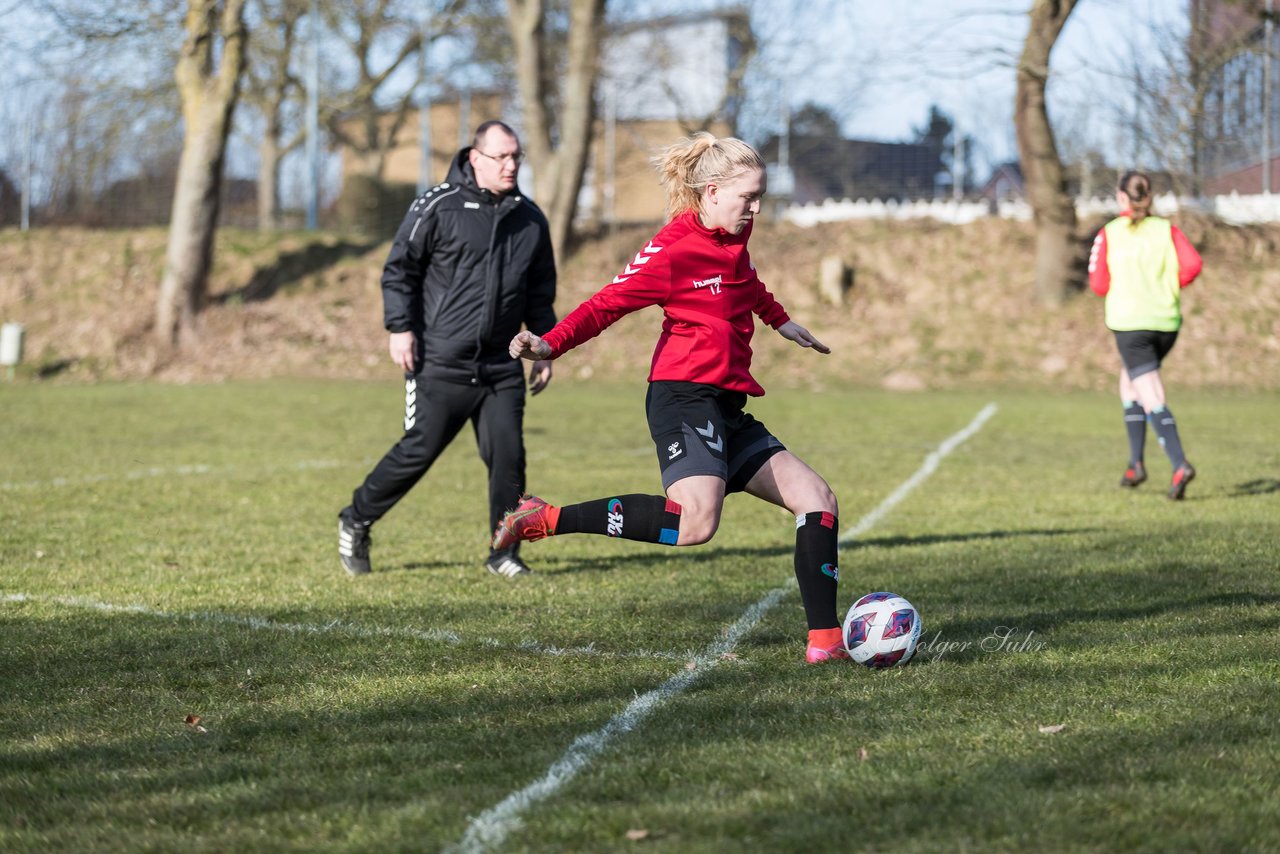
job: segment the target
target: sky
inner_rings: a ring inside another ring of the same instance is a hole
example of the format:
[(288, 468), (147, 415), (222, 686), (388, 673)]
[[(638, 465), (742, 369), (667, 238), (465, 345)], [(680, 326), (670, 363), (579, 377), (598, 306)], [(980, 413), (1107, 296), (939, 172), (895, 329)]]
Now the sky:
[[(910, 4), (864, 3), (862, 38), (874, 44), (910, 43), (918, 32), (931, 47), (925, 79), (884, 82), (844, 127), (852, 136), (883, 131), (899, 138), (921, 123), (930, 103), (946, 103), (962, 127), (979, 134), (986, 128), (1011, 125), (1015, 84), (1013, 64), (1026, 33), (1026, 1), (912, 0)], [(1050, 110), (1065, 123), (1084, 124), (1091, 106), (1124, 100), (1126, 65), (1132, 61), (1129, 50), (1147, 45), (1151, 26), (1167, 31), (1186, 19), (1186, 0), (1082, 0), (1067, 22), (1051, 56)], [(1122, 157), (1125, 142), (1123, 130), (1104, 126), (1092, 128), (1095, 145)], [(1013, 139), (1005, 139), (1006, 155), (1013, 157)]]
[[(757, 37), (764, 42), (750, 82), (758, 94), (753, 113), (744, 114), (744, 137), (759, 140), (780, 127), (784, 108), (796, 109), (811, 101), (827, 107), (839, 120), (847, 137), (904, 141), (924, 124), (930, 105), (937, 104), (955, 120), (960, 131), (977, 139), (980, 164), (987, 166), (1017, 157), (1012, 130), (1013, 66), (1026, 32), (1028, 0), (750, 0), (757, 17)], [(1185, 21), (1187, 0), (1080, 0), (1053, 52), (1049, 110), (1056, 124), (1074, 134), (1069, 143), (1098, 149), (1114, 163), (1125, 159), (1127, 142), (1124, 123), (1112, 120), (1127, 99), (1124, 67), (1133, 60), (1127, 50), (1148, 51), (1151, 27), (1168, 30)], [(0, 0), (0, 48), (9, 73), (9, 94), (0, 95), (0, 114), (11, 131), (22, 111), (10, 103), (22, 84), (22, 47), (38, 38), (24, 0)], [(614, 0), (609, 9), (647, 16), (734, 5), (737, 0)], [(6, 131), (0, 142), (0, 161), (13, 152), (13, 135)]]
[[(1014, 65), (1026, 34), (1030, 0), (849, 0), (829, 5), (812, 53), (825, 59), (778, 73), (788, 81), (778, 87), (794, 109), (808, 99), (832, 107), (847, 137), (903, 141), (924, 124), (930, 105), (935, 103), (955, 119), (961, 132), (976, 136), (992, 162), (1016, 158), (1011, 121), (1015, 88)], [(1117, 160), (1128, 156), (1128, 130), (1114, 122), (1096, 120), (1102, 114), (1113, 115), (1132, 99), (1126, 73), (1134, 59), (1130, 51), (1153, 51), (1153, 34), (1185, 30), (1187, 0), (1079, 0), (1051, 55), (1050, 116), (1081, 138), (1074, 142), (1091, 146)]]

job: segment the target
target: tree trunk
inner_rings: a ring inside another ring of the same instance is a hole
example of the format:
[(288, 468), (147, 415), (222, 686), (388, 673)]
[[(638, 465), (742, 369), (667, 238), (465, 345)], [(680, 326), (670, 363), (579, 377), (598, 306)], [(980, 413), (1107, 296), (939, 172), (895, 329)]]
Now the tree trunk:
[(557, 113), (560, 118), (555, 135), (560, 141), (558, 149), (553, 144), (552, 94), (543, 0), (508, 0), (508, 19), (516, 55), (516, 71), (524, 110), (525, 146), (535, 166), (535, 199), (544, 210), (549, 220), (553, 250), (557, 259), (563, 259), (570, 235), (591, 144), (594, 116), (594, 88), (598, 73), (602, 27), (606, 0), (570, 0), (566, 71)]
[[(185, 131), (174, 198), (164, 272), (157, 301), (155, 332), (157, 343), (165, 350), (194, 341), (196, 316), (204, 304), (217, 219), (226, 142), (244, 68), (247, 33), (244, 23), (244, 0), (189, 0), (186, 15), (186, 38), (174, 73), (182, 104)], [(220, 51), (213, 43), (221, 36)]]
[(1073, 199), (1067, 194), (1065, 175), (1047, 113), (1046, 98), (1050, 52), (1077, 0), (1036, 0), (1029, 14), (1030, 24), (1017, 72), (1015, 119), (1018, 147), (1027, 196), (1033, 211), (1037, 231), (1034, 292), (1040, 303), (1053, 307), (1063, 303), (1073, 287), (1074, 231), (1077, 223)]
[(265, 129), (258, 148), (260, 160), (258, 174), (257, 201), (258, 217), (257, 227), (260, 232), (269, 232), (277, 230), (280, 226), (279, 187), (280, 166), (283, 155), (280, 144), (281, 129), (278, 110), (274, 115), (268, 115)]

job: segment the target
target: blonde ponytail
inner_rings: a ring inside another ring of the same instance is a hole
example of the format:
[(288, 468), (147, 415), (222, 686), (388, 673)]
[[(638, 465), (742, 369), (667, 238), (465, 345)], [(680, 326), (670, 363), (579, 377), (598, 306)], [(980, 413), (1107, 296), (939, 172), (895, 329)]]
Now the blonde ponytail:
[(748, 144), (736, 138), (718, 138), (707, 132), (698, 132), (667, 147), (654, 162), (667, 195), (667, 215), (672, 218), (687, 210), (698, 210), (707, 184), (729, 180), (752, 168), (764, 170), (765, 164), (759, 154)]

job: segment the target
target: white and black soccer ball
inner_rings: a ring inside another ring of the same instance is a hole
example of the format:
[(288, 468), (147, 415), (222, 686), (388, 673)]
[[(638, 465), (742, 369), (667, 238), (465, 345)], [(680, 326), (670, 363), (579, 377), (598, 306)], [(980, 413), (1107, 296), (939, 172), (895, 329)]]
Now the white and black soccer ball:
[(843, 638), (846, 649), (854, 661), (872, 668), (883, 669), (905, 664), (913, 657), (922, 631), (922, 621), (915, 607), (903, 597), (890, 592), (877, 592), (863, 596), (852, 605), (843, 622)]

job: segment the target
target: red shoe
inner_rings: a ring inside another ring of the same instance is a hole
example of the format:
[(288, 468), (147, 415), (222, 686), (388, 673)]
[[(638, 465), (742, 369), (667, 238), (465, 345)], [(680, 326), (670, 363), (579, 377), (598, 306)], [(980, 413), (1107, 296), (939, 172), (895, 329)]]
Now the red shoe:
[(843, 633), (840, 627), (832, 629), (810, 631), (809, 640), (806, 652), (806, 661), (810, 664), (816, 664), (836, 660), (849, 660), (850, 656), (844, 644)]
[(1171, 485), (1168, 492), (1168, 497), (1172, 500), (1182, 500), (1185, 495), (1185, 491), (1187, 486), (1196, 475), (1196, 471), (1189, 462), (1185, 462), (1175, 470), (1172, 477)]
[(1143, 462), (1139, 461), (1130, 464), (1126, 470), (1120, 482), (1120, 487), (1135, 488), (1147, 480), (1147, 474)]
[(550, 536), (554, 531), (554, 524), (558, 517), (558, 508), (553, 507), (538, 497), (525, 494), (514, 509), (506, 513), (495, 531), (491, 546), (493, 551), (506, 551), (520, 541), (534, 541)]

